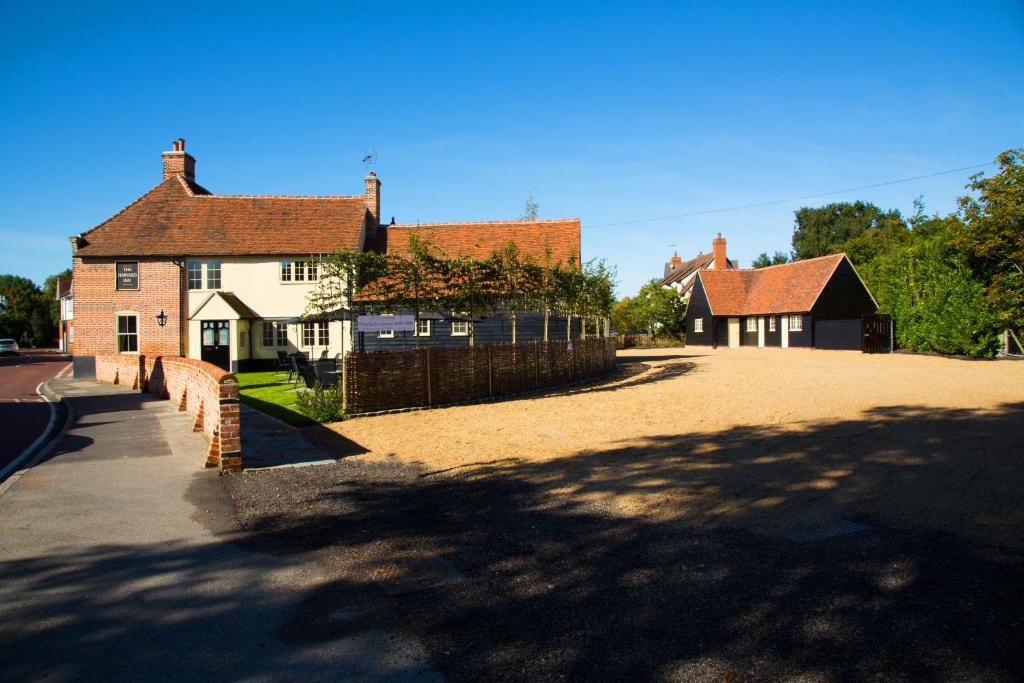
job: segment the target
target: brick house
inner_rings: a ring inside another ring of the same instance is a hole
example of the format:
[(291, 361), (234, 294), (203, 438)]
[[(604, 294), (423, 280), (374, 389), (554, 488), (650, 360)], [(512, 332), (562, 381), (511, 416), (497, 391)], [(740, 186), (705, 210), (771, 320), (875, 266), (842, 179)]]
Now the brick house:
[(308, 296), (320, 280), (319, 260), (338, 249), (402, 249), (407, 243), (407, 232), (422, 231), (448, 248), (481, 249), (502, 245), (510, 235), (529, 253), (550, 245), (560, 260), (579, 253), (579, 220), (380, 226), (380, 182), (373, 171), (365, 177), (363, 194), (342, 196), (215, 195), (196, 182), (196, 159), (185, 150), (185, 141), (179, 138), (162, 156), (162, 181), (119, 212), (86, 232), (70, 237), (74, 282), (75, 376), (92, 376), (95, 355), (112, 353), (181, 356), (204, 360), (232, 371), (269, 363), (282, 351), (334, 356), (354, 347), (351, 321), (303, 319)]

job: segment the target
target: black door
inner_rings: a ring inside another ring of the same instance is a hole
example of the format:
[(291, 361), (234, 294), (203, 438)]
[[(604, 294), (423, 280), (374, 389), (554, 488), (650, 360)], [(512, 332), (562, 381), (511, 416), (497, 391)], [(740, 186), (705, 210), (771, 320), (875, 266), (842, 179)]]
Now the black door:
[(202, 348), (201, 359), (229, 371), (230, 355), (230, 329), (228, 321), (201, 321), (202, 333)]

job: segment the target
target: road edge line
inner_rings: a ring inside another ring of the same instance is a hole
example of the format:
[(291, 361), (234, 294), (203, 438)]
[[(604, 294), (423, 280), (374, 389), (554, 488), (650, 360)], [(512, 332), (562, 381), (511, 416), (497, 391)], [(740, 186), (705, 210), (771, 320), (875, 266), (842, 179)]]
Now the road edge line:
[[(55, 445), (66, 432), (73, 421), (74, 414), (68, 402), (64, 401), (62, 396), (48, 385), (51, 380), (45, 380), (37, 385), (36, 392), (49, 406), (51, 414), (47, 427), (44, 431), (35, 441), (10, 463), (0, 471), (0, 496), (4, 495), (28, 469), (37, 464)], [(63, 423), (58, 430), (56, 424), (60, 413), (59, 406), (64, 408), (64, 418)], [(23, 462), (32, 456), (34, 451), (38, 451), (26, 467), (22, 467)], [(51, 398), (48, 394), (52, 394), (55, 398)], [(59, 377), (60, 373), (52, 379)]]

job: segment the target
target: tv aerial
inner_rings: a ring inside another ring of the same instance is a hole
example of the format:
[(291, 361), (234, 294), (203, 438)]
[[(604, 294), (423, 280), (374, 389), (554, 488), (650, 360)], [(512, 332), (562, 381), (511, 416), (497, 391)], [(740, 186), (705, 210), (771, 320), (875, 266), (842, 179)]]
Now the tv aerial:
[(371, 147), (367, 152), (362, 159), (362, 163), (368, 168), (376, 163), (377, 158), (375, 152)]

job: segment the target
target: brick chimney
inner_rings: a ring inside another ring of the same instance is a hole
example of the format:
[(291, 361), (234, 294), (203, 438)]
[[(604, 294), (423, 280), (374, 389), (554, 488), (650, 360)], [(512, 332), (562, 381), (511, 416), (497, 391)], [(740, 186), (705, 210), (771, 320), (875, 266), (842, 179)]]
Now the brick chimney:
[(722, 237), (720, 231), (713, 241), (713, 270), (725, 270), (729, 267), (726, 254), (726, 239)]
[(185, 152), (185, 141), (182, 137), (172, 142), (172, 150), (163, 152), (162, 154), (163, 168), (163, 180), (176, 175), (182, 175), (187, 181), (195, 182), (195, 159), (189, 154)]
[(670, 260), (670, 261), (665, 264), (665, 271), (664, 276), (666, 277), (672, 272), (681, 266), (682, 261), (675, 250)]
[(374, 171), (370, 171), (365, 178), (365, 203), (366, 207), (373, 217), (373, 231), (379, 225), (380, 217), (380, 197), (379, 192), (381, 184)]

